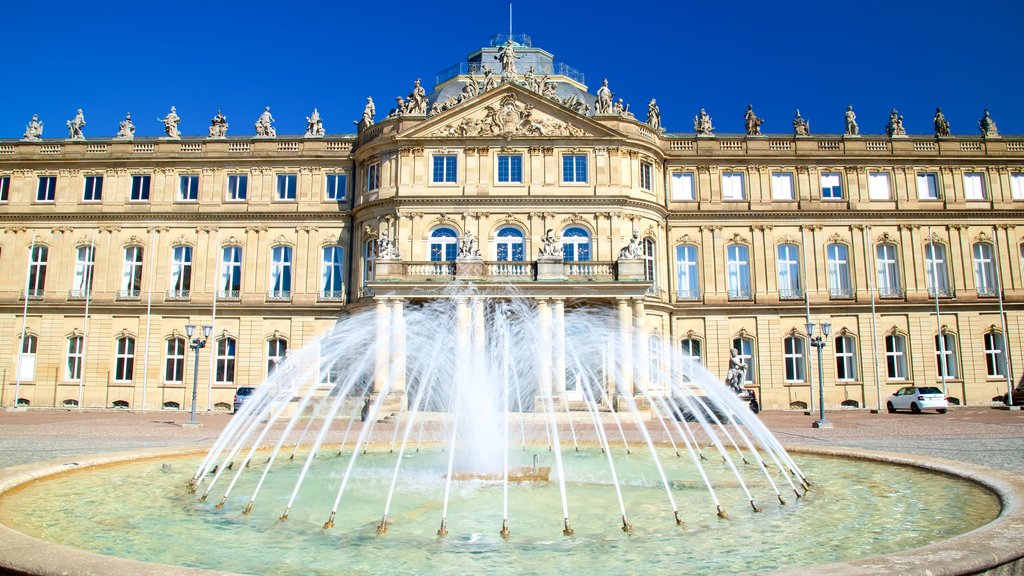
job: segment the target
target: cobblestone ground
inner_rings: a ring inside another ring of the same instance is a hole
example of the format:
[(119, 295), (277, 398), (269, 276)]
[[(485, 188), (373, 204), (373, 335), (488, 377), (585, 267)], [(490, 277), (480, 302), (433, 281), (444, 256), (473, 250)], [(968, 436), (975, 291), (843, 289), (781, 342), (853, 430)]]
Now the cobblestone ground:
[[(815, 429), (810, 426), (816, 417), (788, 411), (766, 411), (760, 417), (785, 445), (846, 446), (931, 456), (1007, 470), (1024, 476), (1024, 412), (981, 407), (953, 408), (946, 414), (874, 414), (859, 409), (826, 413), (835, 426), (830, 429)], [(0, 412), (0, 467), (4, 467), (78, 455), (167, 446), (210, 446), (232, 416), (225, 414), (199, 415), (201, 428), (183, 428), (182, 423), (188, 420), (188, 414), (176, 412), (100, 412), (40, 409), (23, 412)], [(392, 423), (381, 422), (373, 433), (379, 438), (391, 438)], [(593, 435), (580, 427), (577, 432), (584, 440)]]

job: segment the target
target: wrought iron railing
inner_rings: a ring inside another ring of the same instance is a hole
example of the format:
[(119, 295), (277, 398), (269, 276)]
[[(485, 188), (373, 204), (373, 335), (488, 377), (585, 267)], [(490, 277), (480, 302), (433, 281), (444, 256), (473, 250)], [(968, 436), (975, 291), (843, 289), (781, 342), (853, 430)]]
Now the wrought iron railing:
[(977, 286), (977, 295), (980, 297), (999, 297), (999, 291), (998, 287), (994, 286)]
[[(517, 63), (516, 68), (517, 74), (524, 75), (532, 65), (536, 76), (563, 76), (581, 84), (585, 84), (585, 74), (565, 63), (559, 62), (533, 62), (529, 63)], [(476, 76), (484, 74), (485, 69), (489, 69), (493, 74), (501, 74), (501, 65), (496, 62), (471, 63), (467, 62), (460, 62), (447, 67), (437, 73), (435, 83), (439, 85), (460, 75), (472, 75)]]
[(323, 290), (318, 293), (318, 301), (335, 302), (340, 302), (344, 300), (344, 290)]
[(136, 301), (141, 300), (141, 291), (137, 289), (126, 289), (122, 290), (119, 290), (115, 298), (120, 301)]
[(23, 300), (27, 299), (32, 300), (38, 300), (43, 299), (45, 291), (41, 288), (30, 288), (28, 291), (22, 290), (20, 295), (20, 299)]
[(878, 297), (882, 299), (900, 299), (905, 297), (905, 292), (902, 287), (894, 286), (890, 286), (886, 287), (879, 287), (877, 290)]
[(779, 288), (779, 296), (780, 300), (802, 300), (804, 297), (804, 291), (800, 288)]
[(236, 301), (240, 300), (240, 290), (219, 290), (217, 293), (218, 300), (227, 301)]
[(830, 298), (835, 299), (849, 299), (854, 297), (854, 292), (852, 287), (829, 287), (829, 294)]
[(292, 294), (290, 290), (270, 290), (267, 292), (266, 299), (269, 301), (291, 301), (291, 294)]
[(174, 300), (181, 301), (190, 299), (190, 290), (184, 289), (171, 289), (166, 292), (166, 300)]
[(701, 301), (701, 290), (678, 289), (676, 295), (676, 299), (679, 301)]
[(89, 298), (90, 294), (90, 290), (86, 289), (73, 289), (68, 291), (68, 300), (85, 300)]
[(938, 287), (928, 287), (928, 294), (930, 298), (935, 298), (937, 294), (937, 296), (941, 298), (950, 298), (955, 295), (954, 291), (952, 287), (944, 286), (940, 286)]

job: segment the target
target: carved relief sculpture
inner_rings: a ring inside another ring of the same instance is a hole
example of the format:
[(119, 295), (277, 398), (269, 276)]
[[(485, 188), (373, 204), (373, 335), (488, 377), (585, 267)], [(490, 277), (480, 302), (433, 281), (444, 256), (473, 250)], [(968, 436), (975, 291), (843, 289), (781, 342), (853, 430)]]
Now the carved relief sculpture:
[(27, 141), (37, 141), (42, 137), (43, 129), (43, 123), (38, 120), (38, 115), (35, 113), (29, 123), (27, 124), (23, 139)]
[(698, 136), (712, 136), (714, 128), (712, 124), (712, 118), (706, 113), (705, 109), (701, 108), (700, 112), (694, 119), (694, 130)]
[(71, 140), (84, 140), (83, 128), (86, 124), (82, 109), (78, 109), (74, 118), (66, 122), (69, 132), (68, 138)]
[(131, 115), (127, 112), (126, 118), (119, 123), (119, 129), (114, 138), (116, 140), (134, 140), (135, 127), (131, 120)]
[(515, 136), (581, 136), (586, 133), (579, 127), (550, 118), (537, 118), (533, 117), (534, 109), (531, 104), (520, 102), (515, 94), (510, 93), (503, 96), (497, 106), (492, 105), (485, 107), (483, 117), (466, 117), (455, 123), (449, 124), (432, 133), (431, 135), (462, 137), (471, 136), (497, 136), (509, 138)]
[(985, 109), (983, 116), (979, 121), (979, 128), (984, 137), (999, 137), (998, 129), (995, 122), (990, 115), (988, 109)]
[(745, 114), (745, 128), (747, 136), (761, 135), (761, 126), (764, 120), (760, 118), (753, 112), (752, 105), (748, 105), (748, 109)]
[(604, 78), (602, 85), (597, 91), (597, 100), (595, 104), (595, 115), (607, 115), (613, 113), (613, 96), (608, 86), (608, 80)]
[(950, 124), (946, 119), (940, 108), (937, 107), (933, 120), (935, 131), (935, 135), (939, 137), (946, 137), (950, 136)]
[(795, 136), (810, 136), (809, 122), (801, 116), (799, 109), (797, 109), (795, 117), (793, 121), (794, 133)]
[(276, 137), (276, 129), (272, 126), (275, 121), (270, 112), (270, 107), (266, 106), (264, 111), (259, 117), (255, 124), (256, 136), (259, 137)]
[(225, 116), (224, 116), (219, 109), (217, 115), (212, 118), (209, 130), (209, 137), (212, 138), (222, 139), (226, 137), (228, 127), (228, 123)]
[(306, 116), (307, 125), (305, 133), (305, 137), (322, 137), (325, 133), (322, 121), (317, 109), (315, 107), (310, 116)]
[(180, 117), (176, 114), (176, 110), (174, 106), (171, 106), (169, 113), (163, 118), (157, 120), (164, 124), (165, 133), (167, 138), (174, 139), (180, 139), (180, 132), (178, 127), (180, 122)]
[(849, 105), (845, 115), (845, 134), (851, 136), (859, 135), (859, 126), (856, 121), (856, 116), (851, 105)]
[(649, 103), (646, 123), (653, 129), (657, 130), (661, 130), (660, 110), (656, 103), (656, 99), (652, 99)]

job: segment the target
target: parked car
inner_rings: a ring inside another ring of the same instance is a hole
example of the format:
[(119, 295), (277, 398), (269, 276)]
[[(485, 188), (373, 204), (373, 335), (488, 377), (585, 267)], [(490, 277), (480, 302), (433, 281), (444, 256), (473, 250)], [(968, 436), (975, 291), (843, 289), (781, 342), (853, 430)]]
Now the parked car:
[(914, 413), (919, 413), (923, 410), (935, 409), (938, 413), (943, 414), (947, 412), (949, 404), (948, 400), (939, 388), (932, 386), (917, 387), (909, 386), (900, 389), (888, 398), (887, 405), (887, 412), (892, 413), (898, 410), (909, 410)]
[(255, 389), (254, 387), (239, 387), (235, 393), (233, 403), (233, 412), (237, 413), (247, 399), (254, 393)]
[[(1024, 405), (1024, 386), (1019, 385), (1013, 389), (1012, 397), (1012, 404), (1016, 406)], [(993, 400), (1000, 401), (1008, 406), (1011, 405), (1008, 393), (1005, 393), (1000, 396), (993, 398)]]

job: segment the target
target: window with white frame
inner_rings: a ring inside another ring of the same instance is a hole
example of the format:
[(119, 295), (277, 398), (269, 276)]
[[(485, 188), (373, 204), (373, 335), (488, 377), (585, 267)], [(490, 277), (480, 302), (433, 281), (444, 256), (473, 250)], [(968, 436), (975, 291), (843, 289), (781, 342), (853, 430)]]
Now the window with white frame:
[(984, 182), (984, 177), (983, 173), (964, 173), (963, 177), (964, 189), (964, 196), (965, 200), (986, 200), (986, 192)]
[(376, 162), (368, 165), (366, 175), (366, 188), (367, 192), (379, 189), (380, 183), (380, 164)]
[(278, 174), (276, 180), (276, 200), (281, 201), (295, 201), (297, 198), (297, 174)]
[(780, 244), (777, 248), (777, 267), (779, 296), (783, 299), (794, 299), (803, 297), (800, 279), (800, 270), (799, 247), (794, 244)]
[(935, 336), (936, 356), (938, 378), (953, 379), (958, 379), (959, 375), (956, 346), (956, 340), (955, 335), (948, 333)]
[(877, 288), (879, 296), (883, 298), (893, 298), (902, 296), (902, 292), (899, 274), (899, 266), (897, 258), (897, 250), (895, 245), (890, 243), (884, 243), (876, 245), (876, 256)]
[(272, 299), (291, 299), (292, 247), (279, 245), (272, 248), (271, 253), (271, 262), (268, 297)]
[(1010, 175), (1010, 180), (1011, 198), (1014, 200), (1024, 200), (1024, 173), (1018, 172), (1012, 172)]
[(825, 172), (820, 175), (821, 190), (822, 188), (821, 196), (823, 200), (843, 200), (842, 179), (841, 174), (836, 172)]
[(926, 281), (930, 297), (935, 297), (936, 295), (943, 296), (951, 295), (945, 245), (936, 242), (931, 242), (925, 245), (925, 255)]
[(35, 373), (37, 346), (37, 336), (29, 334), (23, 334), (21, 345), (21, 357), (19, 363), (19, 379), (23, 381), (30, 381), (34, 380)]
[(853, 297), (850, 273), (849, 250), (847, 245), (840, 243), (831, 243), (826, 248), (826, 252), (828, 268), (829, 292), (831, 298), (848, 298)]
[(281, 338), (273, 338), (268, 340), (267, 351), (267, 376), (269, 377), (285, 359), (287, 350), (287, 342)]
[(684, 381), (692, 381), (694, 373), (697, 367), (702, 365), (701, 341), (695, 338), (686, 338), (681, 341), (682, 369)]
[(347, 175), (342, 173), (332, 173), (326, 175), (325, 190), (325, 199), (328, 201), (340, 202), (345, 200), (347, 196)]
[(0, 203), (4, 203), (9, 201), (10, 180), (10, 176), (0, 176)]
[(341, 300), (343, 292), (344, 282), (343, 272), (344, 250), (342, 246), (323, 246), (322, 251), (320, 293), (319, 295), (321, 299), (333, 300)]
[(743, 383), (751, 385), (754, 384), (754, 379), (756, 372), (756, 357), (754, 353), (753, 340), (749, 338), (742, 337), (733, 339), (732, 346), (738, 352), (737, 357), (746, 367), (743, 377)]
[(1003, 334), (995, 331), (989, 331), (984, 334), (984, 349), (986, 364), (986, 372), (988, 378), (1005, 378), (1007, 374), (1006, 356), (1005, 351)]
[(192, 267), (192, 247), (188, 246), (177, 246), (172, 249), (172, 263), (170, 289), (170, 296), (176, 298), (188, 298), (190, 294), (191, 275)]
[(721, 176), (722, 188), (722, 199), (725, 201), (740, 201), (745, 199), (744, 182), (743, 173), (739, 172), (723, 172)]
[(562, 156), (562, 183), (587, 183), (587, 155), (566, 154)]
[(91, 175), (89, 176), (85, 176), (84, 180), (83, 201), (88, 202), (98, 202), (102, 200), (103, 176), (95, 175)]
[(936, 173), (917, 173), (916, 178), (918, 197), (921, 200), (936, 200), (940, 199), (938, 184), (938, 177)]
[(41, 297), (45, 289), (45, 284), (48, 256), (48, 246), (35, 245), (30, 250), (29, 265), (28, 294), (25, 296), (34, 297)]
[(179, 383), (183, 382), (184, 376), (185, 354), (185, 338), (173, 337), (166, 340), (164, 373), (163, 377), (165, 383)]
[(974, 244), (972, 250), (974, 263), (975, 281), (978, 294), (984, 296), (992, 296), (997, 295), (998, 288), (997, 283), (995, 266), (993, 245), (986, 242), (979, 242)]
[(785, 383), (802, 383), (806, 381), (805, 341), (804, 338), (796, 336), (789, 336), (784, 339), (784, 355)]
[(654, 241), (650, 238), (644, 238), (641, 242), (641, 252), (644, 263), (644, 280), (653, 284), (652, 289), (657, 290), (656, 254)]
[(880, 172), (878, 173), (868, 173), (868, 191), (870, 200), (891, 200), (892, 196), (890, 186), (890, 177), (888, 172)]
[(771, 173), (771, 183), (772, 199), (776, 201), (791, 201), (795, 199), (795, 195), (793, 185), (793, 177), (792, 173)]
[(121, 284), (119, 296), (122, 298), (138, 298), (141, 293), (141, 287), (143, 271), (143, 247), (139, 246), (126, 246), (124, 253), (124, 258), (123, 262)]
[(458, 245), (458, 235), (456, 231), (450, 228), (444, 227), (434, 229), (431, 233), (429, 245), (429, 257), (431, 262), (450, 262), (456, 260)]
[(363, 286), (365, 287), (367, 282), (373, 281), (375, 277), (375, 262), (377, 250), (377, 243), (376, 239), (372, 238), (364, 242), (363, 247)]
[(888, 380), (907, 380), (908, 376), (907, 347), (906, 337), (901, 334), (890, 334), (885, 336), (885, 346), (887, 377)]
[(76, 254), (74, 276), (71, 291), (71, 296), (79, 298), (84, 298), (88, 296), (92, 285), (94, 265), (94, 257), (95, 251), (92, 246), (82, 246), (77, 249)]
[(691, 201), (695, 200), (694, 174), (691, 172), (673, 172), (671, 175), (671, 199), (674, 201)]
[(745, 244), (730, 244), (727, 248), (727, 286), (729, 298), (734, 299), (752, 299), (752, 294), (750, 282), (750, 272), (749, 249)]
[(227, 176), (227, 192), (226, 201), (239, 202), (246, 201), (247, 197), (247, 175), (243, 174), (231, 174)]
[(432, 157), (433, 166), (432, 167), (432, 183), (453, 183), (457, 182), (457, 166), (458, 164), (456, 155), (441, 154), (437, 154)]
[(215, 381), (218, 384), (233, 384), (234, 382), (236, 359), (236, 339), (229, 337), (225, 337), (217, 340), (216, 358)]
[(499, 154), (497, 157), (497, 183), (523, 183), (522, 166), (522, 155), (516, 154)]
[(133, 202), (145, 202), (149, 201), (150, 194), (151, 176), (149, 175), (131, 175), (131, 187), (129, 200)]
[(38, 202), (54, 202), (55, 198), (56, 182), (56, 176), (38, 176), (38, 182), (36, 200)]
[(662, 339), (656, 334), (648, 336), (648, 378), (651, 390), (665, 391), (665, 384), (668, 384), (668, 379), (664, 377), (664, 373), (662, 369)]
[(676, 276), (677, 296), (678, 300), (698, 300), (700, 296), (700, 287), (698, 267), (698, 251), (696, 245), (688, 244), (676, 246)]
[(524, 233), (516, 227), (503, 227), (498, 231), (495, 241), (495, 255), (497, 261), (513, 261), (520, 262), (525, 260)]
[(198, 200), (199, 190), (199, 175), (180, 175), (179, 180), (178, 201), (194, 201)]
[(853, 336), (845, 335), (841, 335), (835, 338), (836, 380), (843, 382), (857, 381), (858, 380), (855, 341)]
[(578, 227), (572, 227), (563, 231), (562, 237), (563, 257), (565, 262), (579, 262), (591, 260), (591, 241), (589, 233), (585, 229)]
[(647, 162), (640, 162), (640, 188), (648, 191), (653, 190), (653, 167), (651, 163)]
[(242, 258), (242, 247), (238, 246), (226, 246), (222, 248), (222, 255), (219, 287), (217, 297), (227, 299), (239, 299), (240, 293)]
[(125, 336), (116, 339), (116, 351), (115, 362), (114, 381), (123, 382), (127, 382), (133, 380), (134, 366), (135, 339), (129, 336)]
[(82, 378), (82, 370), (84, 354), (84, 336), (72, 336), (67, 339), (67, 354), (65, 368), (65, 381), (80, 381)]

